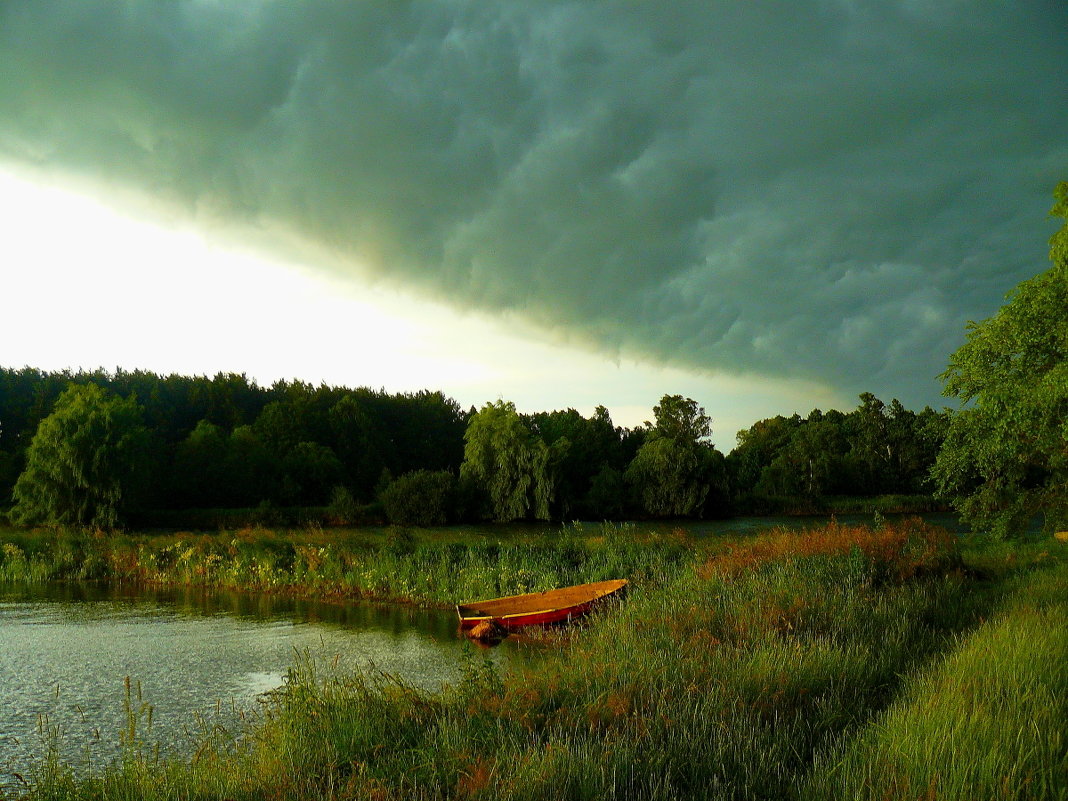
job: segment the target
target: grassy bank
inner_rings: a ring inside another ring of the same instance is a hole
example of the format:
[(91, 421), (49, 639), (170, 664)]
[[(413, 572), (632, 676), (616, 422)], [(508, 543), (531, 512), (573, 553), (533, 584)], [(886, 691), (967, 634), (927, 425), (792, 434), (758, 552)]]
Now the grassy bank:
[(776, 496), (749, 494), (737, 498), (733, 505), (735, 515), (838, 515), (857, 514), (910, 515), (949, 511), (947, 504), (930, 495), (918, 494), (910, 495), (896, 494), (872, 496)]
[(924, 670), (911, 677), (891, 709), (819, 759), (805, 788), (806, 798), (902, 799), (933, 798), (966, 801), (973, 799), (1068, 798), (1068, 642), (1068, 563), (1038, 573), (1015, 578), (1005, 602), (981, 627)]
[(441, 695), (424, 694), (387, 677), (364, 674), (323, 684), (309, 664), (300, 665), (242, 739), (205, 739), (190, 760), (160, 762), (134, 744), (122, 760), (87, 777), (53, 762), (37, 775), (33, 798), (493, 798), (629, 798), (954, 797), (1061, 799), (1068, 790), (1063, 767), (1064, 631), (1068, 630), (1064, 596), (1068, 549), (1053, 541), (1018, 547), (964, 544), (916, 521), (874, 530), (833, 525), (801, 533), (768, 535), (689, 555), (674, 569), (650, 572), (624, 603), (610, 609), (536, 665), (503, 675), (473, 658), (463, 680)]
[(78, 581), (91, 580), (171, 586), (199, 586), (267, 592), (281, 592), (310, 597), (362, 598), (448, 606), (461, 599), (524, 593), (572, 584), (627, 576), (638, 582), (660, 576), (691, 559), (695, 547), (684, 534), (643, 533), (628, 525), (607, 524), (595, 526), (572, 525), (541, 537), (515, 536), (499, 540), (465, 536), (457, 532), (417, 531), (395, 528), (380, 531), (323, 529), (317, 526), (282, 531), (258, 527), (210, 534), (195, 533), (110, 535), (73, 531), (7, 531), (0, 540), (0, 582)]

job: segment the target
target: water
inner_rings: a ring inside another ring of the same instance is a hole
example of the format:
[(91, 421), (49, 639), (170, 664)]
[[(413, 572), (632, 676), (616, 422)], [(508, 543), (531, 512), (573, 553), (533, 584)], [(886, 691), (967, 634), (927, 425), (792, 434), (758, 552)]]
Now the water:
[[(432, 691), (458, 676), (465, 659), (490, 659), (500, 666), (518, 657), (523, 646), (511, 643), (491, 651), (478, 650), (458, 635), (454, 612), (365, 604), (334, 604), (200, 590), (150, 591), (65, 585), (28, 589), (0, 588), (0, 788), (14, 789), (22, 783), (13, 774), (25, 775), (47, 750), (49, 736), (56, 736), (62, 756), (69, 761), (98, 765), (118, 755), (120, 735), (127, 725), (125, 701), (128, 676), (133, 711), (142, 710), (137, 736), (150, 746), (158, 743), (164, 752), (180, 751), (216, 725), (236, 733), (261, 694), (281, 686), (284, 676), (299, 654), (308, 654), (324, 672), (375, 668)], [(150, 727), (144, 704), (152, 707)]]

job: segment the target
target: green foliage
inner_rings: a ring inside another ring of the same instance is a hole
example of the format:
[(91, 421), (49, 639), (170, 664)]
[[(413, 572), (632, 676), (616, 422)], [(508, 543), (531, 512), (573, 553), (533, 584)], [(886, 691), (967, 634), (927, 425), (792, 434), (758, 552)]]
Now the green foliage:
[(118, 399), (93, 383), (81, 386), (73, 385), (58, 398), (53, 412), (41, 422), (27, 452), (26, 468), (16, 483), (13, 494), (15, 503), (9, 516), (18, 523), (68, 524), (112, 528), (119, 525), (128, 511), (136, 506), (138, 490), (143, 488), (149, 434), (142, 423), (142, 409), (134, 398)]
[(384, 447), (379, 441), (380, 433), (376, 432), (374, 422), (365, 406), (360, 401), (355, 393), (349, 393), (332, 406), (329, 412), (329, 419), (336, 451), (345, 466), (348, 485), (356, 488), (361, 498), (369, 499), (373, 487), (385, 466), (382, 454)]
[(619, 431), (614, 427), (608, 409), (599, 405), (588, 419), (573, 409), (531, 415), (527, 420), (531, 430), (551, 448), (558, 449), (555, 464), (555, 497), (551, 512), (554, 519), (569, 520), (578, 517), (586, 519), (601, 519), (618, 516), (613, 499), (605, 498), (610, 507), (603, 508), (595, 503), (603, 496), (589, 493), (596, 476), (605, 469), (621, 470), (625, 468)]
[(704, 516), (710, 498), (722, 504), (718, 496), (725, 482), (724, 457), (704, 440), (711, 435), (711, 421), (692, 399), (665, 395), (655, 408), (657, 423), (647, 423), (650, 433), (624, 474), (627, 482), (633, 488), (640, 508), (646, 514), (658, 517)]
[(808, 505), (821, 503), (829, 496), (915, 495), (932, 492), (928, 474), (945, 434), (949, 415), (926, 408), (917, 413), (908, 410), (895, 398), (887, 405), (870, 393), (862, 393), (859, 406), (851, 412), (813, 410), (806, 419), (798, 415), (765, 419), (738, 433), (738, 444), (727, 458), (733, 500), (740, 509), (766, 506), (769, 499), (804, 501)]
[(338, 485), (332, 488), (327, 511), (332, 522), (339, 524), (352, 524), (359, 520), (361, 515), (359, 505), (352, 493), (348, 488), (342, 485)]
[[(168, 510), (217, 507), (253, 507), (265, 498), (279, 504), (324, 502), (331, 483), (344, 483), (362, 503), (374, 500), (376, 480), (387, 467), (394, 476), (418, 469), (457, 471), (462, 460), (466, 416), (454, 401), (435, 391), (393, 395), (365, 388), (353, 389), (280, 381), (265, 389), (239, 374), (218, 374), (214, 378), (158, 375), (142, 371), (48, 373), (36, 370), (0, 368), (0, 505), (4, 505), (25, 462), (26, 449), (38, 424), (52, 412), (56, 400), (69, 384), (97, 384), (123, 399), (135, 395), (143, 409), (143, 422), (152, 433), (156, 497), (153, 502)], [(340, 476), (328, 454), (317, 446), (330, 449), (340, 464)]]
[(202, 419), (184, 441), (180, 443), (176, 451), (173, 468), (172, 483), (175, 495), (174, 500), (184, 506), (218, 507), (227, 501), (225, 490), (227, 477), (228, 437), (221, 427)]
[[(732, 488), (735, 494), (750, 491), (761, 481), (763, 472), (777, 457), (780, 451), (790, 443), (793, 433), (803, 422), (801, 416), (796, 414), (789, 418), (780, 415), (757, 421), (748, 429), (737, 432), (737, 445), (726, 458), (732, 481)], [(776, 490), (770, 494), (779, 494)]]
[(471, 418), (466, 432), (464, 461), (461, 467), (461, 476), (482, 488), (489, 500), (489, 517), (502, 522), (526, 519), (548, 520), (555, 491), (555, 457), (567, 451), (567, 439), (559, 440), (551, 447), (533, 434), (516, 411), (514, 404), (499, 400), (487, 404)]
[(266, 447), (251, 426), (244, 425), (236, 428), (229, 434), (225, 470), (227, 478), (226, 494), (232, 503), (241, 506), (252, 506), (275, 495), (275, 465)]
[(509, 595), (625, 576), (638, 581), (673, 570), (693, 557), (691, 543), (680, 537), (640, 532), (630, 526), (603, 524), (586, 533), (577, 525), (548, 538), (515, 537), (507, 541), (486, 542), (466, 532), (446, 538), (401, 525), (347, 540), (316, 526), (271, 529), (265, 521), (283, 512), (266, 501), (262, 510), (265, 522), (253, 528), (207, 534), (130, 534), (108, 536), (38, 530), (0, 536), (0, 581), (39, 582), (96, 579), (119, 583), (149, 583), (162, 586), (202, 586), (249, 591), (290, 592), (300, 596), (363, 598), (452, 607), (458, 600)]
[(447, 471), (418, 470), (401, 476), (391, 482), (381, 494), (380, 500), (390, 522), (398, 525), (415, 526), (432, 526), (445, 524), (453, 514), (455, 483), (455, 477)]
[(668, 437), (652, 437), (639, 451), (626, 472), (626, 481), (634, 487), (642, 512), (655, 517), (681, 517), (700, 515), (709, 492), (714, 464), (711, 449), (703, 446), (688, 446)]
[[(207, 377), (160, 376), (145, 372), (48, 373), (0, 368), (0, 508), (23, 469), (28, 442), (67, 384), (97, 383), (122, 398), (136, 393), (153, 440), (153, 520), (189, 527), (209, 518), (192, 510), (253, 509), (265, 499), (274, 507), (327, 504), (333, 487), (344, 485), (361, 508), (355, 520), (382, 519), (376, 499), (391, 477), (419, 470), (458, 472), (469, 450), (472, 456), (457, 485), (456, 510), (461, 519), (614, 519), (630, 514), (715, 514), (724, 510), (726, 487), (718, 453), (705, 444), (712, 427), (704, 409), (681, 395), (665, 395), (654, 409), (657, 422), (630, 429), (616, 428), (604, 406), (587, 419), (573, 409), (526, 415), (464, 411), (439, 392), (391, 395), (378, 391), (280, 381), (264, 389), (240, 374)], [(738, 445), (727, 459), (730, 499), (735, 509), (765, 508), (770, 497), (783, 498), (790, 508), (819, 508), (830, 495), (920, 494), (930, 490), (924, 483), (945, 429), (945, 417), (928, 409), (917, 414), (865, 394), (861, 408), (848, 414), (833, 411), (759, 421), (739, 436)], [(685, 446), (678, 452), (655, 439), (701, 444), (704, 451)], [(477, 418), (474, 431), (499, 431), (465, 441), (468, 422)], [(655, 473), (664, 465), (671, 471), (660, 480)]]
[(694, 400), (680, 395), (664, 395), (654, 409), (655, 423), (645, 423), (659, 436), (669, 438), (681, 442), (697, 442), (709, 439), (712, 433), (711, 420), (707, 415), (704, 408), (699, 406)]
[(605, 463), (592, 480), (585, 500), (584, 507), (591, 512), (594, 517), (607, 520), (620, 519), (625, 515), (626, 495), (626, 485), (622, 473)]
[[(997, 314), (981, 323), (970, 323), (967, 341), (951, 356), (948, 368), (942, 375), (945, 394), (970, 404), (953, 415), (933, 472), (941, 495), (951, 500), (963, 517), (976, 527), (989, 527), (995, 535), (1006, 536), (1023, 531), (1032, 515), (1043, 513), (1047, 530), (1068, 527), (1068, 256), (1065, 249), (1068, 221), (1051, 240), (1052, 268), (1017, 286)], [(1058, 186), (1053, 213), (1068, 218), (1068, 182)]]
[(755, 488), (758, 493), (768, 496), (788, 496), (812, 498), (835, 492), (843, 469), (844, 454), (849, 449), (842, 426), (827, 419), (815, 419), (811, 414), (809, 420), (797, 427), (772, 460), (761, 472)]
[(283, 461), (283, 500), (291, 504), (302, 505), (319, 505), (326, 502), (332, 489), (341, 480), (343, 469), (341, 462), (330, 447), (317, 442), (303, 441), (296, 444), (286, 455)]

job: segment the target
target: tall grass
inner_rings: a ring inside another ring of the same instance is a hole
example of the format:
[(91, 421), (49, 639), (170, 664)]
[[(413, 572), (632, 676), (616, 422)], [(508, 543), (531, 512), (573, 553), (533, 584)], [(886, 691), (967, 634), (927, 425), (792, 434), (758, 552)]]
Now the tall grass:
[(0, 581), (32, 582), (88, 579), (169, 586), (201, 586), (326, 597), (364, 598), (446, 606), (463, 599), (522, 593), (625, 576), (641, 582), (691, 560), (693, 546), (683, 534), (644, 534), (627, 525), (606, 524), (596, 527), (569, 526), (551, 538), (503, 542), (442, 540), (429, 536), (418, 536), (405, 529), (390, 529), (379, 537), (344, 540), (315, 527), (294, 532), (257, 528), (215, 534), (123, 535), (69, 531), (24, 533), (7, 537), (0, 550)]
[(1068, 564), (1061, 564), (1043, 573), (1026, 575), (1006, 602), (1005, 607), (937, 663), (910, 680), (905, 691), (891, 709), (842, 746), (821, 757), (805, 789), (805, 797), (819, 799), (834, 797), (862, 799), (1062, 799), (1068, 797), (1068, 592)]
[[(874, 753), (893, 757), (895, 744), (923, 725), (930, 733), (911, 740), (935, 752), (934, 738), (946, 737), (965, 778), (936, 787), (939, 796), (968, 785), (970, 764), (1003, 783), (978, 785), (977, 797), (1054, 798), (1065, 792), (1062, 764), (1042, 754), (1065, 756), (1058, 721), (1064, 710), (1064, 555), (1035, 555), (1027, 579), (1008, 578), (1008, 596), (962, 561), (953, 539), (915, 520), (874, 530), (836, 526), (736, 543), (710, 558), (704, 553), (641, 581), (626, 600), (605, 610), (589, 626), (561, 637), (553, 654), (505, 675), (472, 656), (461, 681), (439, 694), (426, 694), (389, 677), (365, 673), (323, 683), (308, 662), (300, 665), (242, 738), (205, 738), (190, 760), (164, 761), (132, 748), (128, 757), (88, 776), (52, 762), (36, 778), (33, 798), (164, 799), (195, 798), (361, 798), (614, 799), (865, 797), (921, 797), (932, 787), (925, 773), (864, 773)], [(990, 725), (979, 735), (964, 700), (988, 692), (1008, 709), (1005, 727)], [(939, 764), (918, 751), (901, 756), (902, 765)]]

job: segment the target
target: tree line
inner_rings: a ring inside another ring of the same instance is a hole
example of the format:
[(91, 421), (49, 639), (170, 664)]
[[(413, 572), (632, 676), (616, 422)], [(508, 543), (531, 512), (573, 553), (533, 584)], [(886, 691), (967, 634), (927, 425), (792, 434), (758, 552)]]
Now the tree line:
[[(144, 510), (261, 506), (328, 506), (335, 518), (351, 520), (378, 515), (400, 523), (433, 524), (462, 520), (549, 520), (719, 516), (738, 511), (773, 511), (778, 504), (838, 495), (935, 494), (952, 503), (967, 521), (1004, 536), (1020, 531), (1039, 513), (1048, 529), (1068, 526), (1068, 222), (1050, 240), (1051, 267), (1015, 288), (998, 314), (974, 324), (942, 375), (944, 394), (962, 401), (959, 411), (907, 410), (896, 398), (888, 404), (865, 392), (856, 409), (767, 418), (738, 433), (737, 446), (726, 456), (711, 444), (711, 419), (693, 399), (667, 394), (653, 410), (655, 419), (635, 428), (617, 428), (602, 405), (588, 419), (573, 409), (522, 415), (506, 400), (466, 410), (440, 392), (398, 393), (280, 381), (264, 389), (241, 374), (189, 377), (138, 371), (58, 373), (0, 368), (0, 503), (14, 522), (117, 526)], [(1068, 182), (1060, 183), (1051, 215), (1068, 219)]]
[(693, 399), (667, 394), (653, 410), (653, 420), (633, 428), (617, 427), (602, 405), (589, 418), (572, 409), (523, 415), (503, 399), (466, 410), (440, 392), (398, 393), (281, 381), (263, 388), (243, 375), (163, 376), (143, 371), (56, 373), (0, 368), (0, 494), (15, 520), (115, 526), (142, 511), (266, 507), (328, 507), (335, 517), (352, 521), (384, 517), (397, 522), (435, 524), (464, 520), (548, 520), (723, 516), (774, 499), (928, 491), (927, 477), (945, 427), (945, 413), (906, 411), (896, 399), (887, 406), (868, 393), (857, 410), (765, 419), (738, 435), (738, 445), (727, 457), (711, 444), (712, 420)]
[(859, 406), (851, 412), (813, 410), (805, 419), (798, 414), (763, 419), (738, 434), (737, 445), (727, 458), (736, 505), (773, 509), (773, 499), (816, 499), (828, 496), (931, 495), (936, 488), (930, 473), (945, 438), (951, 414), (946, 410), (937, 412), (927, 406), (918, 413), (905, 408), (896, 398), (887, 404), (870, 393), (862, 393)]
[(125, 430), (124, 458), (130, 465), (125, 507), (170, 509), (251, 506), (265, 501), (287, 507), (324, 504), (335, 487), (344, 487), (359, 503), (373, 501), (382, 481), (417, 469), (457, 470), (462, 459), (467, 413), (440, 392), (395, 394), (364, 388), (354, 389), (280, 381), (264, 388), (243, 375), (220, 374), (213, 377), (161, 376), (145, 371), (46, 372), (25, 368), (0, 370), (0, 499), (11, 498), (20, 476), (31, 464), (27, 457), (35, 440), (40, 451), (51, 442), (53, 463), (91, 462), (107, 450), (104, 438), (71, 439), (71, 432), (44, 423), (57, 417), (69, 427), (90, 429), (94, 415), (99, 432)]

